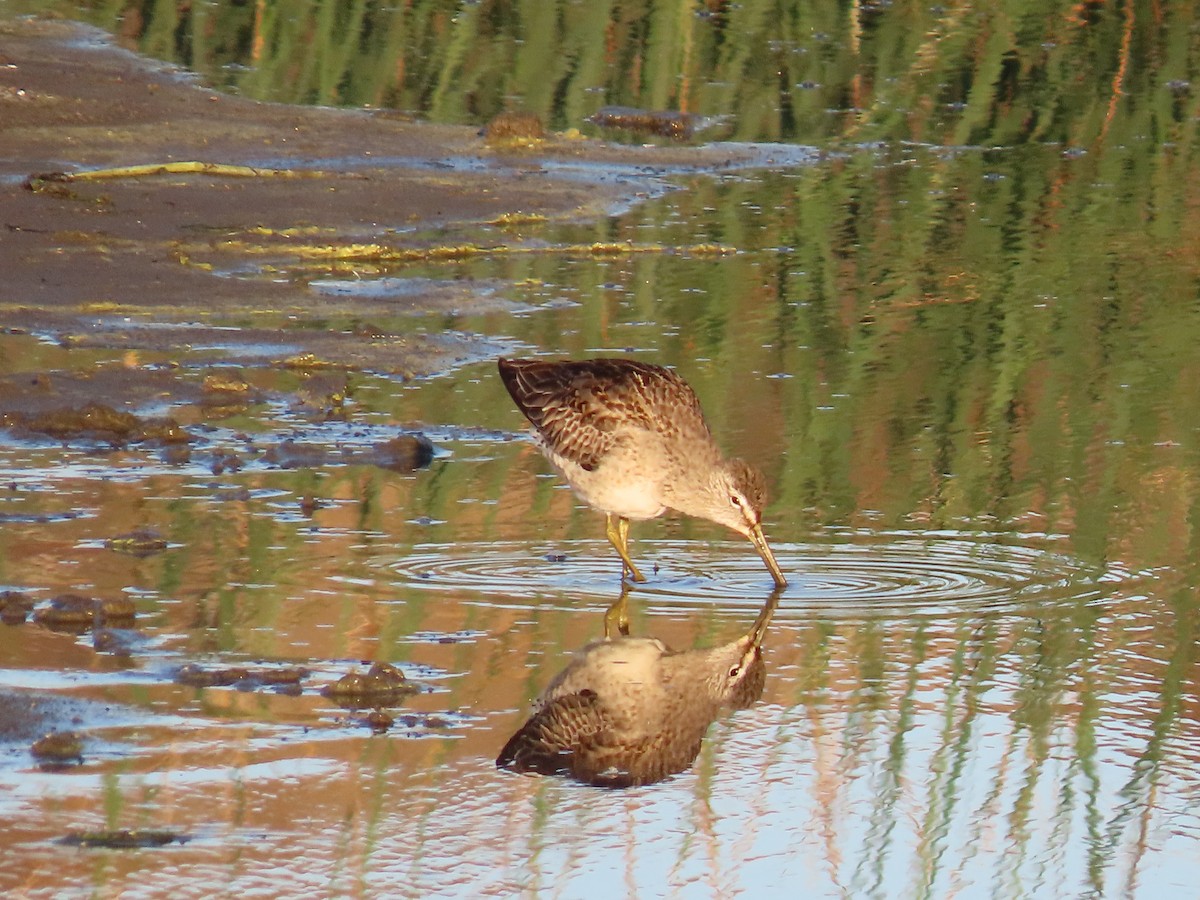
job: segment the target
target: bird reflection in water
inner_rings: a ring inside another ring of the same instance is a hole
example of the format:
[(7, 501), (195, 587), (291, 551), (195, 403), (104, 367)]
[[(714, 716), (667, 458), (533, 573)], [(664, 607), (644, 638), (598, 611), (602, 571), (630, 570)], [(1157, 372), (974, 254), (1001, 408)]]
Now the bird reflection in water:
[(595, 641), (582, 649), (541, 695), (530, 718), (502, 749), (496, 765), (519, 772), (569, 776), (594, 786), (625, 787), (655, 783), (689, 768), (697, 756), (708, 727), (724, 709), (746, 709), (761, 697), (766, 676), (761, 644), (780, 597), (778, 589), (767, 600), (752, 628), (740, 638), (722, 646), (675, 652), (655, 638), (622, 636)]

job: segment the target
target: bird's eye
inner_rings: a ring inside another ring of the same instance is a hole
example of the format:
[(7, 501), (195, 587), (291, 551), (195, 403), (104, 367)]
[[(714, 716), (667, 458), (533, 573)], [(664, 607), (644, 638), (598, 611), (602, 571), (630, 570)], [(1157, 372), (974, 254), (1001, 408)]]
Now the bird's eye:
[(732, 505), (736, 507), (740, 508), (742, 504), (741, 499), (738, 495), (731, 494), (729, 499)]

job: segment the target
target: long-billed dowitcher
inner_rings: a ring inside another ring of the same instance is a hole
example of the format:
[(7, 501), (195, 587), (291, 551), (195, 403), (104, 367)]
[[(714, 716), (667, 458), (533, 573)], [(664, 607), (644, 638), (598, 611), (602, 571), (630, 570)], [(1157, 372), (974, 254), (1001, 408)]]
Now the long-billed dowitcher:
[(670, 369), (626, 359), (602, 359), (554, 361), (499, 359), (499, 374), (519, 409), (533, 425), (537, 445), (584, 503), (607, 514), (607, 536), (634, 582), (646, 580), (628, 554), (628, 521), (654, 518), (670, 510), (720, 523), (749, 538), (762, 558), (778, 587), (787, 583), (764, 536), (760, 522), (766, 499), (765, 480), (760, 472), (742, 459), (725, 459), (713, 439), (694, 391), (685, 380)]
[(780, 589), (774, 590), (749, 633), (720, 647), (674, 652), (657, 639), (624, 637), (590, 643), (554, 678), (535, 705), (534, 712), (520, 730), (510, 738), (496, 760), (499, 767), (548, 775), (568, 774), (580, 781), (600, 786), (619, 787), (652, 783), (689, 768), (698, 753), (706, 730), (723, 709), (743, 709), (760, 699), (766, 677), (761, 647), (769, 622), (779, 602)]

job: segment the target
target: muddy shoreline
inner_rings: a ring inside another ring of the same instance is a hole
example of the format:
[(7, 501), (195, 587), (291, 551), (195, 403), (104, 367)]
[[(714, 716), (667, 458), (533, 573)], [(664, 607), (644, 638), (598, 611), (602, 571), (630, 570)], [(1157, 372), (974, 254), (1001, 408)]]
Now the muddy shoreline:
[[(346, 274), (392, 272), (407, 259), (523, 249), (545, 223), (593, 221), (642, 197), (664, 191), (670, 174), (769, 164), (762, 147), (623, 147), (554, 134), (532, 144), (491, 146), (477, 129), (406, 121), (388, 112), (291, 107), (245, 100), (205, 89), (188, 74), (121, 49), (105, 33), (76, 23), (36, 20), (0, 22), (0, 107), (4, 139), (0, 159), (0, 200), (5, 238), (0, 244), (0, 331), (31, 333), (69, 345), (169, 352), (188, 346), (215, 345), (234, 362), (252, 347), (258, 363), (310, 359), (332, 366), (408, 376), (436, 373), (457, 360), (485, 357), (500, 350), (485, 339), (463, 335), (364, 334), (279, 327), (279, 320), (452, 309), (464, 313), (506, 302), (491, 285), (482, 290), (435, 281), (397, 297), (348, 298), (311, 289), (313, 265)], [(30, 175), (187, 161), (253, 167), (265, 173), (257, 177), (165, 174), (29, 187)], [(237, 332), (211, 329), (237, 319)]]
[[(396, 320), (435, 312), (459, 316), (521, 307), (501, 283), (481, 283), (454, 271), (454, 262), (483, 254), (680, 252), (680, 248), (555, 244), (551, 230), (565, 223), (590, 222), (671, 188), (671, 176), (771, 165), (799, 148), (740, 145), (628, 147), (552, 133), (534, 141), (492, 142), (479, 129), (414, 122), (389, 112), (295, 107), (246, 100), (206, 89), (188, 73), (121, 49), (107, 33), (76, 23), (24, 18), (0, 23), (0, 229), (0, 343), (22, 338), (107, 356), (108, 368), (69, 377), (11, 362), (0, 370), (0, 426), (26, 426), (31, 418), (101, 403), (122, 414), (174, 416), (184, 423), (205, 418), (205, 408), (246, 387), (205, 384), (214, 366), (276, 367), (327, 381), (358, 371), (406, 381), (504, 352), (505, 344), (491, 337), (445, 329), (396, 326)], [(219, 173), (178, 172), (62, 182), (42, 177), (54, 172), (71, 176), (120, 167), (184, 163), (221, 165)], [(407, 264), (442, 264), (446, 278), (408, 277)], [(317, 407), (339, 405), (342, 386), (322, 385)], [(382, 290), (340, 291), (337, 284), (376, 278)], [(313, 402), (300, 390), (276, 398), (297, 406)], [(254, 174), (233, 176), (231, 167), (251, 167)]]

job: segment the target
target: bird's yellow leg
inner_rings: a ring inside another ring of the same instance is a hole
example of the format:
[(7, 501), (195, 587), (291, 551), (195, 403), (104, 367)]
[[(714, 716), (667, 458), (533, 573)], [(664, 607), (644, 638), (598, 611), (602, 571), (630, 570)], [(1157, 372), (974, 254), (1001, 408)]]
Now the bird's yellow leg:
[(633, 581), (638, 582), (644, 582), (645, 578), (632, 561), (628, 552), (628, 539), (629, 521), (623, 517), (618, 517), (614, 525), (614, 515), (606, 514), (606, 532), (608, 539), (617, 551), (623, 561), (623, 572), (628, 571)]
[(614, 633), (614, 626), (620, 636), (628, 636), (630, 623), (628, 609), (628, 590), (623, 587), (620, 596), (607, 610), (604, 617), (605, 638), (610, 640), (617, 636)]

